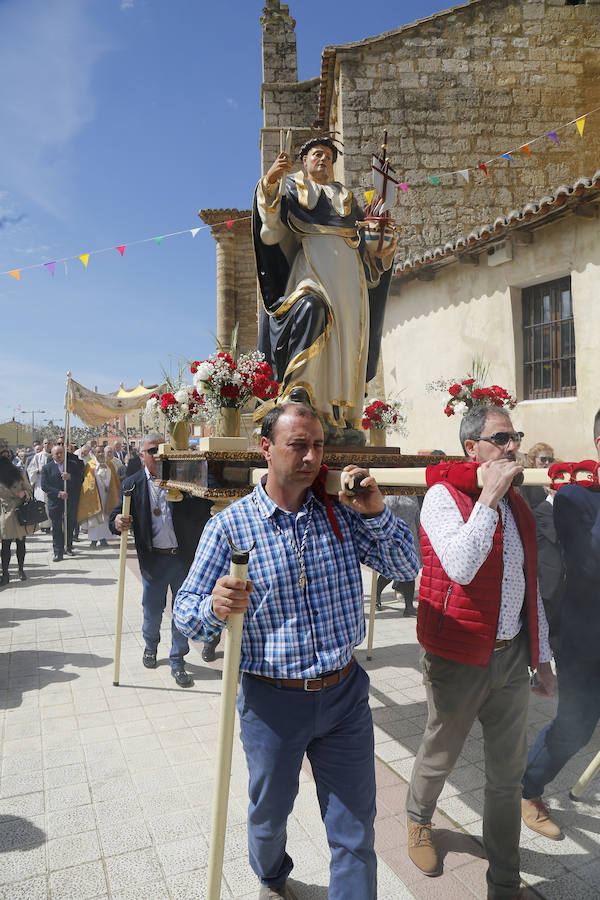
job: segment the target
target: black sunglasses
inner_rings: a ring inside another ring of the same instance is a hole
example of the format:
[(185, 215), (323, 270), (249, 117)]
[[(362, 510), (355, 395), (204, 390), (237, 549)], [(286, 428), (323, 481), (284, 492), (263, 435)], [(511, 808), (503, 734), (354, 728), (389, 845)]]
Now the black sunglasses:
[(146, 449), (143, 451), (151, 455), (155, 455), (159, 452), (159, 448), (157, 447), (151, 447)]
[(497, 432), (491, 435), (484, 437), (482, 436), (477, 440), (489, 442), (499, 447), (504, 447), (511, 441), (516, 444), (520, 444), (524, 436), (524, 432), (518, 431), (520, 432)]
[(553, 463), (554, 463), (555, 459), (554, 457), (545, 456), (542, 456), (538, 457), (539, 461), (545, 465), (549, 465)]

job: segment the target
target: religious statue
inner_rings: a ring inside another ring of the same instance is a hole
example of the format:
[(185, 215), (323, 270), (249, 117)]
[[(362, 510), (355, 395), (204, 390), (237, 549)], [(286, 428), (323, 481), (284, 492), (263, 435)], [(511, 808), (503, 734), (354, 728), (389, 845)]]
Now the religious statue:
[(275, 403), (290, 399), (309, 402), (324, 422), (326, 442), (339, 444), (365, 442), (360, 426), (367, 382), (376, 374), (385, 306), (391, 277), (396, 239), (371, 240), (364, 214), (350, 190), (333, 179), (333, 167), (339, 151), (333, 138), (319, 137), (307, 141), (298, 152), (303, 169), (290, 175), (294, 162), (289, 152), (281, 152), (255, 189), (253, 227), (258, 276), (262, 297), (258, 345), (271, 365), (281, 389)]

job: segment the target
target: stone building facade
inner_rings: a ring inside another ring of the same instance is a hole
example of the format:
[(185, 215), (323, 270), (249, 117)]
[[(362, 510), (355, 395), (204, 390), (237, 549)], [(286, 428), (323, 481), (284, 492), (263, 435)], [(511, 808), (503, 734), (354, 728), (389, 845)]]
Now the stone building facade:
[[(279, 128), (294, 127), (296, 150), (307, 134), (336, 130), (345, 146), (335, 175), (353, 188), (370, 188), (370, 155), (379, 146), (384, 128), (388, 128), (391, 161), (408, 187), (393, 211), (402, 229), (397, 259), (446, 241), (479, 223), (523, 206), (531, 197), (596, 169), (600, 147), (600, 115), (588, 118), (583, 141), (575, 126), (559, 133), (560, 146), (548, 138), (531, 144), (531, 158), (517, 148), (600, 105), (600, 0), (570, 3), (565, 0), (474, 0), (363, 41), (324, 48), (321, 78), (298, 82), (293, 20), (281, 0), (268, 0), (263, 14), (262, 163), (264, 172), (279, 149)], [(513, 162), (503, 159), (488, 168), (488, 178), (478, 165), (512, 150)], [(468, 184), (457, 171), (472, 168)], [(437, 187), (428, 179), (439, 178)]]

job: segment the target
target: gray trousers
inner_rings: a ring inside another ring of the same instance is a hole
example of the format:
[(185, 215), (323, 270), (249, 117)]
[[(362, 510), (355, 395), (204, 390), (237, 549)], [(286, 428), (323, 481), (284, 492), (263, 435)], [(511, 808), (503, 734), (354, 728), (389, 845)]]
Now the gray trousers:
[(489, 898), (515, 897), (519, 890), (519, 845), (521, 818), (521, 780), (526, 766), (527, 750), (526, 732), (529, 692), (527, 635), (523, 633), (507, 647), (494, 652), (487, 668), (459, 663), (422, 651), (421, 660), (428, 705), (428, 720), (422, 743), (416, 757), (407, 799), (407, 816), (413, 822), (423, 824), (431, 822), (438, 798), (476, 718), (480, 720), (483, 730), (486, 780), (483, 822), (483, 838), (489, 864), (487, 876)]

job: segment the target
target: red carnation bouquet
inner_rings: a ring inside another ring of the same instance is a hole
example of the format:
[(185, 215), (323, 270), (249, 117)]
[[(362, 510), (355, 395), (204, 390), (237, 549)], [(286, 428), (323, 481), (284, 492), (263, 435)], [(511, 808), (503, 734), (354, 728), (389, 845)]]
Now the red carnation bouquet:
[(220, 351), (210, 355), (207, 360), (191, 362), (190, 368), (195, 387), (203, 396), (207, 422), (212, 423), (216, 421), (220, 408), (242, 408), (252, 396), (262, 400), (269, 400), (278, 397), (279, 385), (273, 378), (273, 370), (260, 351), (253, 351), (236, 358), (227, 351)]
[(363, 409), (362, 426), (364, 430), (374, 429), (378, 430), (395, 431), (405, 436), (407, 435), (406, 424), (406, 417), (402, 410), (402, 406), (400, 400), (385, 400), (376, 399), (372, 400), (367, 400)]
[(166, 390), (161, 393), (155, 393), (151, 395), (146, 404), (145, 420), (155, 427), (162, 427), (165, 421), (171, 425), (181, 421), (202, 422), (205, 418), (204, 399), (194, 386), (182, 384), (180, 379), (177, 385), (172, 384), (167, 377)]
[(482, 386), (480, 379), (473, 377), (469, 377), (462, 380), (439, 380), (426, 385), (428, 391), (441, 391), (446, 392), (450, 395), (443, 412), (449, 417), (455, 414), (464, 414), (474, 406), (478, 404), (513, 410), (517, 403), (517, 399), (504, 388), (498, 385)]

